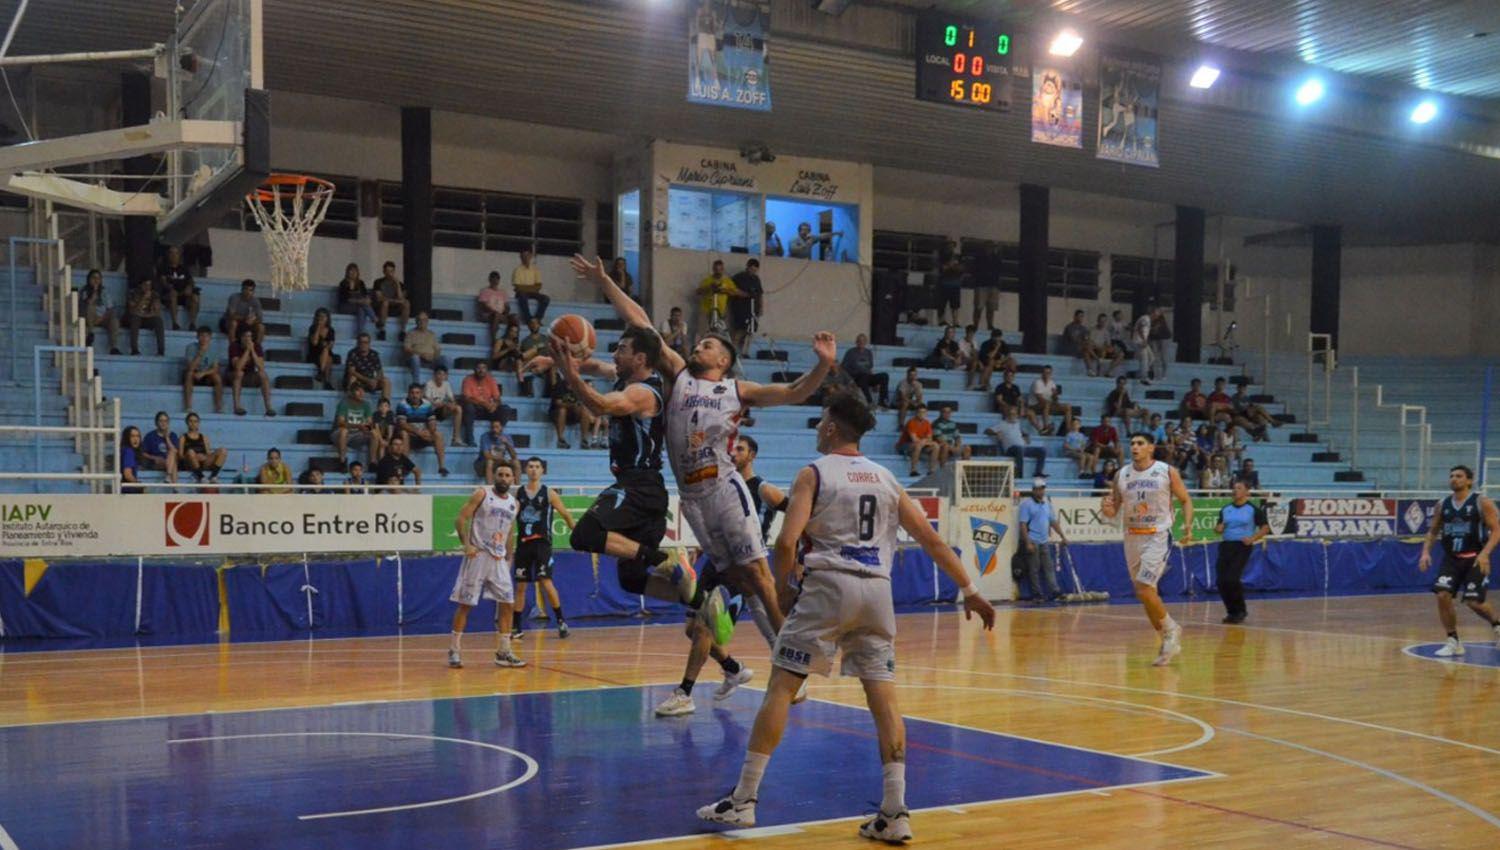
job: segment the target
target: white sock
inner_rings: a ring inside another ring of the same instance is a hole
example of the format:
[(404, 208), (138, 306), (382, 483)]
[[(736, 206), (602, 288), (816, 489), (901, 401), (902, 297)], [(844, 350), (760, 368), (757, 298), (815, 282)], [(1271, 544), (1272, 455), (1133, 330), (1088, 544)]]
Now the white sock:
[(758, 797), (758, 789), (770, 757), (770, 754), (761, 754), (751, 751), (747, 751), (740, 778), (732, 794), (733, 799), (741, 802), (750, 800)]
[(458, 652), (460, 648), (461, 633), (455, 631), (450, 633), (450, 651)]
[(1168, 614), (1163, 621), (1163, 631), (1171, 631), (1177, 629), (1178, 625), (1172, 617)]
[(881, 811), (886, 814), (894, 815), (906, 810), (905, 795), (905, 762), (890, 762), (882, 765), (883, 787), (883, 794), (881, 806)]
[(499, 643), (498, 652), (502, 655), (511, 653), (511, 639), (508, 632), (502, 631), (499, 634)]

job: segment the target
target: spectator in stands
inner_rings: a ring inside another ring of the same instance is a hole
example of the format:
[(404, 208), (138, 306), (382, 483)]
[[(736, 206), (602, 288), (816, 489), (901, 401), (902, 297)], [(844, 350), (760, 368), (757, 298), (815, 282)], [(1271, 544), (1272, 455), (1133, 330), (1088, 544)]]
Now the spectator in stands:
[(554, 427), (557, 449), (568, 449), (572, 446), (566, 438), (567, 425), (578, 424), (580, 449), (595, 448), (589, 437), (594, 428), (593, 414), (582, 405), (578, 397), (558, 369), (549, 367), (547, 373), (549, 405), (548, 416)]
[(488, 485), (493, 485), (495, 470), (498, 466), (508, 465), (515, 469), (519, 464), (517, 453), (512, 438), (504, 432), (505, 424), (499, 420), (491, 420), (489, 424), (489, 430), (480, 437), (479, 451), (474, 464), (475, 474)]
[(1282, 425), (1261, 406), (1251, 402), (1246, 385), (1241, 382), (1230, 399), (1233, 421), (1240, 427), (1245, 429), (1257, 441), (1269, 441), (1268, 426), (1278, 428)]
[(148, 470), (164, 472), (167, 483), (176, 483), (179, 463), (179, 449), (180, 443), (178, 435), (170, 429), (170, 418), (166, 411), (158, 411), (154, 418), (155, 428), (144, 436), (140, 449), (137, 453), (138, 467)]
[(1171, 463), (1184, 473), (1194, 465), (1201, 470), (1204, 464), (1205, 458), (1200, 457), (1197, 443), (1192, 424), (1190, 418), (1183, 418), (1177, 426), (1171, 432), (1172, 456)]
[[(814, 233), (809, 223), (803, 222), (798, 225), (796, 237), (791, 244), (788, 250), (788, 256), (795, 259), (808, 259), (831, 260), (831, 243), (834, 238), (843, 236), (842, 231), (834, 231), (826, 233)], [(823, 243), (823, 250), (818, 257), (813, 257), (813, 247), (819, 243)]]
[(941, 368), (949, 370), (960, 367), (962, 363), (959, 343), (956, 337), (956, 327), (948, 324), (944, 329), (942, 336), (935, 344), (924, 365), (930, 368)]
[(391, 313), (395, 312), (400, 320), (398, 339), (404, 340), (411, 313), (411, 303), (402, 283), (396, 276), (395, 262), (387, 261), (382, 266), (382, 276), (375, 281), (370, 293), (376, 313), (378, 339), (382, 340), (386, 339), (386, 324)]
[(982, 313), (986, 327), (989, 331), (995, 331), (994, 314), (999, 308), (1000, 299), (999, 260), (994, 247), (985, 247), (979, 256), (977, 266), (971, 276), (971, 283), (974, 300), (973, 305), (973, 324), (978, 326)]
[(874, 366), (874, 352), (869, 346), (868, 335), (861, 333), (856, 336), (855, 345), (847, 350), (841, 362), (843, 371), (850, 377), (863, 394), (868, 405), (873, 407), (878, 403), (880, 407), (889, 407), (889, 375), (884, 372), (876, 372)]
[(1201, 379), (1193, 378), (1190, 383), (1190, 389), (1184, 395), (1179, 407), (1178, 413), (1180, 417), (1204, 420), (1209, 417), (1209, 404), (1207, 396), (1202, 392), (1202, 384)]
[(689, 332), (684, 317), (682, 308), (673, 306), (669, 312), (668, 320), (661, 330), (661, 335), (666, 346), (674, 350), (681, 356), (686, 358), (688, 354), (689, 342)]
[[(351, 314), (355, 317), (355, 330), (357, 336), (366, 332), (368, 326), (377, 322), (373, 298), (368, 286), (361, 277), (358, 265), (350, 262), (346, 267), (345, 275), (338, 285), (336, 305), (340, 313)], [(384, 339), (383, 324), (380, 329), (380, 337)]]
[(192, 275), (182, 259), (181, 248), (171, 245), (157, 272), (157, 290), (160, 299), (165, 306), (167, 315), (171, 320), (172, 330), (180, 330), (176, 314), (179, 305), (184, 309), (188, 328), (196, 327), (200, 303), (201, 290), (196, 284)]
[(520, 265), (512, 271), (511, 281), (516, 304), (523, 322), (529, 323), (532, 318), (543, 320), (550, 303), (550, 297), (542, 293), (542, 280), (539, 269), (533, 263), (534, 255), (531, 249), (523, 249), (520, 253)]
[(102, 272), (97, 269), (93, 269), (87, 274), (85, 286), (78, 291), (80, 315), (85, 319), (87, 327), (91, 330), (90, 344), (92, 344), (92, 328), (105, 327), (108, 335), (110, 355), (119, 355), (118, 338), (120, 327), (120, 319), (104, 286)]
[(371, 458), (372, 464), (376, 462), (383, 456), (385, 447), (393, 440), (396, 435), (395, 414), (390, 399), (386, 397), (381, 397), (376, 404), (374, 413), (371, 418), (372, 443), (371, 448)]
[(1171, 328), (1165, 316), (1164, 308), (1157, 306), (1150, 311), (1150, 322), (1149, 341), (1152, 352), (1153, 367), (1158, 377), (1165, 377), (1167, 373), (1168, 363), (1166, 352), (1166, 343), (1171, 340), (1172, 334)]
[(1092, 484), (1094, 489), (1098, 491), (1107, 490), (1115, 480), (1117, 476), (1119, 465), (1117, 461), (1111, 459), (1105, 461), (1102, 469), (1094, 476)]
[(1024, 393), (1015, 380), (1015, 369), (1006, 369), (1003, 374), (1001, 383), (996, 386), (992, 395), (995, 411), (1003, 416), (1009, 410), (1016, 410), (1019, 415), (1024, 405)]
[(1151, 344), (1152, 313), (1145, 313), (1134, 321), (1131, 332), (1130, 343), (1138, 359), (1138, 379), (1148, 386), (1155, 375), (1153, 370), (1157, 367), (1154, 350)]
[(474, 441), (474, 423), (479, 420), (506, 422), (506, 409), (502, 402), (502, 391), (495, 379), (490, 375), (486, 364), (481, 361), (476, 363), (471, 374), (465, 377), (460, 388), (460, 403), (464, 426), (465, 442), (472, 445)]
[(324, 475), (321, 469), (311, 466), (299, 475), (297, 481), (298, 487), (297, 492), (301, 494), (316, 495), (324, 493)]
[(1244, 451), (1244, 445), (1233, 422), (1227, 422), (1215, 432), (1216, 444), (1216, 454), (1225, 458), (1230, 467), (1236, 466), (1240, 457)]
[(536, 373), (543, 382), (543, 387), (546, 387), (544, 370), (527, 367), (534, 360), (549, 349), (548, 335), (542, 332), (539, 320), (533, 318), (527, 321), (528, 334), (520, 341), (520, 358), (516, 373), (521, 397), (533, 397), (532, 379), (527, 374)]
[(1233, 421), (1233, 402), (1227, 391), (1227, 382), (1224, 377), (1215, 378), (1213, 391), (1208, 395), (1207, 400), (1208, 417), (1211, 422), (1218, 423), (1227, 423)]
[(1211, 459), (1215, 456), (1217, 449), (1217, 439), (1214, 431), (1207, 423), (1197, 426), (1194, 437), (1196, 457), (1199, 463), (1200, 471), (1208, 466)]
[[(1095, 376), (1111, 376), (1124, 359), (1124, 353), (1113, 342), (1112, 327), (1106, 314), (1100, 312), (1094, 326), (1089, 331), (1085, 351), (1085, 358), (1086, 371)], [(1105, 361), (1109, 362), (1108, 369), (1104, 368)]]
[(639, 294), (635, 291), (633, 278), (628, 270), (626, 257), (616, 257), (613, 262), (609, 274), (611, 278), (626, 296), (639, 301)]
[(1023, 433), (1017, 410), (1009, 407), (1004, 413), (1001, 421), (985, 432), (995, 437), (1000, 447), (1001, 453), (1011, 458), (1015, 464), (1015, 472), (1018, 477), (1023, 474), (1025, 456), (1035, 459), (1034, 476), (1046, 478), (1045, 469), (1046, 449), (1040, 446), (1030, 446), (1028, 437)]
[(380, 397), (389, 398), (391, 394), (391, 384), (389, 378), (384, 375), (380, 355), (372, 348), (370, 335), (366, 332), (360, 332), (357, 337), (356, 346), (347, 353), (345, 360), (344, 386), (360, 385), (368, 392), (380, 392)]
[(1132, 333), (1132, 325), (1125, 321), (1122, 310), (1114, 310), (1111, 315), (1111, 320), (1108, 326), (1111, 344), (1122, 357), (1129, 357), (1133, 350), (1129, 344)]
[(1174, 459), (1173, 447), (1171, 441), (1171, 431), (1164, 425), (1162, 416), (1158, 413), (1152, 413), (1148, 421), (1145, 430), (1152, 434), (1155, 447), (1153, 455), (1154, 459), (1172, 464)]
[[(420, 470), (407, 454), (407, 444), (403, 435), (397, 434), (390, 442), (385, 452), (375, 467), (377, 483), (398, 488), (405, 485), (407, 476), (412, 476), (416, 484), (420, 487), (422, 478)], [(399, 490), (390, 490), (384, 492), (399, 492)]]
[(352, 495), (362, 495), (370, 492), (364, 473), (364, 464), (356, 460), (348, 464), (348, 474), (345, 480), (344, 493)]
[(1123, 458), (1117, 430), (1110, 424), (1110, 417), (1106, 414), (1101, 414), (1099, 424), (1090, 432), (1088, 445), (1086, 451), (1097, 459), (1119, 461)]
[(195, 480), (202, 481), (206, 472), (209, 481), (216, 481), (220, 471), (227, 462), (228, 452), (225, 448), (213, 448), (208, 437), (200, 431), (201, 420), (198, 414), (190, 412), (185, 417), (186, 429), (180, 440), (179, 447), (179, 469), (192, 470)]
[(283, 461), (279, 449), (273, 447), (267, 451), (267, 461), (260, 467), (255, 481), (263, 487), (261, 492), (268, 493), (290, 493), (293, 476), (289, 468)]
[(949, 327), (958, 326), (958, 314), (961, 304), (964, 273), (962, 261), (956, 240), (947, 240), (938, 257), (938, 274), (939, 298), (937, 312), (937, 322), (942, 323), (946, 312), (950, 319)]
[(1250, 458), (1244, 458), (1241, 462), (1240, 467), (1233, 477), (1233, 482), (1243, 482), (1250, 490), (1255, 491), (1260, 490), (1260, 481), (1258, 473), (1254, 466), (1254, 461)]
[(768, 256), (779, 257), (784, 256), (784, 246), (781, 238), (776, 232), (776, 226), (774, 222), (766, 221), (765, 226), (764, 255)]
[(509, 324), (513, 318), (508, 306), (507, 297), (502, 285), (502, 279), (498, 270), (493, 270), (489, 273), (486, 288), (482, 289), (476, 299), (476, 312), (479, 319), (487, 322), (489, 330), (489, 339), (492, 346), (497, 342), (501, 324)]
[(1001, 371), (1016, 369), (1016, 364), (1009, 348), (1003, 338), (1003, 332), (998, 329), (991, 329), (989, 338), (981, 344), (970, 368), (966, 389), (988, 389), (992, 375), (997, 369)]
[(750, 258), (741, 272), (735, 274), (731, 279), (738, 293), (731, 298), (729, 305), (729, 323), (732, 339), (742, 356), (748, 356), (750, 339), (755, 330), (763, 308), (763, 287), (759, 275), (760, 263), (756, 258)]
[(519, 326), (512, 322), (506, 322), (502, 334), (493, 340), (490, 351), (489, 364), (492, 371), (518, 373), (521, 361)]
[(959, 361), (968, 374), (972, 374), (978, 355), (978, 344), (975, 339), (977, 325), (970, 324), (965, 327), (963, 338), (959, 342)]
[(159, 296), (150, 281), (142, 279), (129, 293), (127, 312), (127, 322), (132, 355), (140, 355), (139, 344), (139, 331), (143, 326), (151, 330), (155, 337), (158, 355), (164, 354), (165, 336)]
[(306, 340), (306, 360), (317, 367), (316, 379), (322, 383), (325, 389), (334, 390), (332, 381), (333, 350), (336, 339), (335, 331), (331, 323), (331, 315), (328, 309), (319, 307), (316, 311), (308, 330)]
[(731, 298), (741, 294), (731, 278), (725, 274), (725, 266), (723, 260), (715, 260), (712, 264), (710, 274), (702, 279), (698, 285), (697, 292), (699, 296), (698, 335), (708, 331), (720, 331), (727, 327), (728, 315), (728, 303)]
[(140, 430), (134, 426), (126, 426), (122, 432), (120, 444), (118, 448), (119, 465), (122, 485), (121, 493), (140, 493), (145, 491), (139, 486), (130, 486), (139, 484), (139, 454), (142, 440)]
[(897, 387), (898, 423), (898, 428), (903, 427), (907, 419), (908, 411), (921, 407), (925, 404), (924, 389), (919, 379), (917, 367), (907, 367), (905, 378)]
[(1217, 454), (1212, 455), (1207, 465), (1200, 471), (1198, 484), (1200, 489), (1212, 491), (1222, 491), (1230, 488), (1231, 480), (1225, 457)]
[(907, 454), (910, 462), (909, 476), (918, 475), (917, 464), (924, 452), (928, 455), (928, 474), (932, 473), (938, 465), (939, 446), (932, 438), (933, 432), (932, 423), (926, 418), (927, 408), (922, 404), (918, 404), (911, 418), (904, 422), (897, 444), (898, 453)]
[(1060, 400), (1061, 388), (1053, 379), (1053, 367), (1048, 365), (1043, 367), (1041, 374), (1031, 385), (1028, 400), (1029, 406), (1028, 419), (1041, 435), (1050, 435), (1055, 433), (1056, 427), (1052, 421), (1052, 416), (1061, 411), (1070, 416), (1071, 408)]
[(438, 420), (435, 409), (423, 396), (424, 388), (421, 383), (414, 383), (409, 386), (407, 394), (395, 407), (397, 431), (406, 438), (407, 445), (412, 452), (431, 446), (434, 450), (438, 463), (440, 476), (446, 477), (450, 474), (445, 462), (445, 445), (438, 426)]
[(1122, 427), (1129, 433), (1132, 429), (1131, 420), (1138, 420), (1144, 423), (1150, 414), (1145, 408), (1135, 404), (1129, 395), (1125, 376), (1120, 376), (1115, 379), (1115, 387), (1108, 395), (1105, 400), (1104, 409), (1105, 414), (1112, 418), (1120, 418)]
[(446, 368), (440, 367), (434, 370), (433, 378), (425, 383), (423, 389), (423, 398), (432, 405), (439, 422), (451, 419), (453, 423), (451, 442), (454, 446), (470, 446), (463, 430), (463, 420), (462, 407), (458, 401), (451, 383), (448, 379), (448, 372)]
[(263, 347), (255, 340), (253, 332), (250, 328), (242, 326), (239, 330), (239, 338), (230, 344), (228, 366), (235, 415), (244, 416), (247, 412), (241, 402), (242, 386), (249, 385), (259, 388), (264, 402), (266, 417), (276, 416), (271, 397), (271, 382), (266, 369)]
[(183, 407), (185, 411), (192, 408), (193, 389), (197, 386), (211, 386), (213, 390), (213, 405), (215, 413), (221, 413), (224, 384), (218, 354), (214, 351), (212, 330), (205, 325), (197, 328), (196, 341), (185, 348), (182, 384), (183, 390)]
[(1069, 416), (1066, 423), (1062, 449), (1062, 454), (1075, 461), (1080, 475), (1092, 476), (1097, 465), (1098, 457), (1090, 452), (1090, 442), (1088, 436), (1084, 434), (1081, 428), (1081, 422), (1077, 417)]
[(446, 358), (442, 355), (441, 348), (437, 335), (429, 329), (429, 317), (426, 311), (418, 312), (416, 320), (416, 328), (405, 336), (403, 351), (414, 383), (422, 383), (421, 367), (425, 365), (446, 370), (449, 364)]
[(1092, 366), (1089, 342), (1089, 329), (1085, 321), (1085, 311), (1080, 309), (1074, 311), (1072, 321), (1065, 326), (1061, 335), (1062, 353), (1081, 359), (1084, 363), (1086, 374), (1093, 376), (1095, 372)]
[(261, 304), (255, 294), (256, 284), (253, 279), (246, 279), (242, 281), (240, 292), (230, 296), (227, 302), (225, 312), (220, 321), (219, 327), (230, 341), (238, 340), (240, 328), (247, 327), (253, 331), (257, 342), (262, 342), (266, 334)]
[(840, 364), (836, 362), (831, 365), (829, 371), (820, 385), (818, 392), (821, 399), (831, 398), (835, 393), (846, 392), (858, 392), (858, 386), (851, 376), (841, 368)]
[(940, 409), (939, 418), (932, 425), (933, 440), (938, 444), (938, 466), (945, 466), (949, 459), (966, 460), (971, 457), (972, 448), (963, 442), (958, 423), (952, 419), (953, 409), (952, 405), (945, 405)]
[(341, 463), (345, 463), (349, 449), (366, 450), (372, 460), (381, 456), (382, 435), (375, 427), (373, 419), (374, 412), (366, 397), (362, 386), (353, 383), (347, 390), (346, 394), (336, 405), (331, 437)]
[(1046, 478), (1033, 479), (1030, 497), (1022, 500), (1018, 508), (1017, 516), (1020, 545), (1026, 566), (1033, 603), (1056, 601), (1063, 597), (1056, 579), (1056, 570), (1049, 545), (1051, 531), (1056, 530), (1062, 544), (1066, 546), (1068, 541), (1053, 506), (1045, 495)]

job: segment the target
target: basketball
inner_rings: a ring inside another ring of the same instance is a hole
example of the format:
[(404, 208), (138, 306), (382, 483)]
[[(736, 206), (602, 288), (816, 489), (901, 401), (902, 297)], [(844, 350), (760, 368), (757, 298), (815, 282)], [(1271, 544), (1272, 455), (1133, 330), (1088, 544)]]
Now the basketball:
[(596, 348), (596, 334), (595, 329), (590, 321), (577, 314), (565, 314), (556, 318), (550, 325), (550, 334), (563, 342), (574, 357), (581, 360), (590, 356)]

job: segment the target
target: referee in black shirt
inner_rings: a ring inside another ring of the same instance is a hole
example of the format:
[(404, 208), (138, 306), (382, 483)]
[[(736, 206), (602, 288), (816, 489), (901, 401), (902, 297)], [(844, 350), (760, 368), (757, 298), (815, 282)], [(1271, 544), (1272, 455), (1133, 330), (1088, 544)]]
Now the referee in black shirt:
[(1249, 504), (1250, 490), (1246, 481), (1238, 480), (1233, 483), (1232, 503), (1221, 508), (1216, 530), (1222, 537), (1217, 558), (1218, 589), (1227, 611), (1222, 623), (1235, 624), (1243, 622), (1247, 616), (1242, 579), (1243, 573), (1255, 544), (1270, 533), (1269, 523), (1263, 507)]

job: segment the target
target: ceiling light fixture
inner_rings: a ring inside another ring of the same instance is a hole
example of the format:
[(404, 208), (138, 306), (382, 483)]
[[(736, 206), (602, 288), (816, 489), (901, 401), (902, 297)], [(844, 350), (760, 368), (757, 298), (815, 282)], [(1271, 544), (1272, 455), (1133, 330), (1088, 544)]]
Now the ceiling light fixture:
[(1191, 87), (1199, 89), (1207, 89), (1213, 86), (1221, 74), (1221, 70), (1217, 67), (1209, 64), (1200, 64), (1193, 74), (1189, 83)]
[(1315, 78), (1305, 81), (1297, 90), (1295, 96), (1296, 102), (1302, 106), (1307, 106), (1321, 99), (1326, 94), (1326, 87), (1320, 79)]
[(1438, 104), (1434, 100), (1426, 99), (1417, 104), (1413, 109), (1409, 117), (1412, 122), (1420, 125), (1429, 123), (1437, 117), (1439, 110)]
[(1071, 29), (1064, 29), (1055, 36), (1049, 47), (1049, 53), (1057, 56), (1070, 57), (1083, 45), (1083, 38), (1075, 31)]

